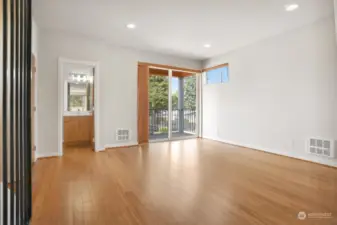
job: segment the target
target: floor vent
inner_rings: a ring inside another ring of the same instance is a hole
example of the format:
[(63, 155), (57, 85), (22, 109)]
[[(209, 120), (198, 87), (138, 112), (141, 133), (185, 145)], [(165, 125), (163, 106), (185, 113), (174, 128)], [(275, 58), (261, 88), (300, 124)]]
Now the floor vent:
[(311, 155), (312, 154), (324, 157), (335, 158), (335, 155), (334, 142), (330, 140), (317, 139), (312, 138), (310, 139), (309, 140), (309, 144), (308, 151)]
[(126, 141), (130, 140), (130, 133), (131, 133), (129, 129), (117, 129), (116, 134), (116, 140), (119, 141)]

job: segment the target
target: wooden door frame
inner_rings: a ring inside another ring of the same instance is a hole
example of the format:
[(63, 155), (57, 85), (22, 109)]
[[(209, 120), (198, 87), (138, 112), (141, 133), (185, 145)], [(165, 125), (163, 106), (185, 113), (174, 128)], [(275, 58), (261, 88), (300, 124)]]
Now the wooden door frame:
[[(191, 73), (196, 74), (202, 74), (202, 70), (191, 69), (172, 66), (142, 62), (138, 62), (138, 88), (137, 86), (138, 93), (137, 100), (138, 105), (137, 114), (138, 127), (137, 128), (138, 133), (137, 137), (138, 143), (139, 144), (149, 143), (149, 132), (148, 128), (149, 124), (149, 110), (148, 97), (149, 99), (148, 89), (149, 87), (148, 80), (150, 76), (150, 70), (153, 69), (164, 70), (160, 75), (167, 76), (172, 76), (175, 71), (177, 77), (184, 77)], [(199, 128), (201, 120), (201, 106), (200, 102), (201, 96), (201, 85), (199, 85), (201, 81), (200, 76), (198, 76), (197, 83), (197, 89), (199, 89), (196, 94), (198, 95), (197, 100), (197, 117), (198, 121), (196, 133), (196, 137), (200, 136), (200, 132)]]
[(149, 135), (148, 126), (149, 122), (148, 115), (149, 108), (148, 99), (149, 95), (148, 90), (149, 66), (148, 65), (144, 65), (138, 64), (138, 82), (137, 80), (138, 85), (137, 92), (138, 90), (137, 99), (138, 108), (137, 111), (137, 138), (138, 144), (141, 144), (148, 143), (149, 139)]
[(100, 136), (99, 131), (99, 119), (100, 105), (98, 100), (99, 98), (99, 77), (100, 73), (99, 69), (100, 67), (98, 61), (87, 61), (77, 60), (61, 57), (58, 60), (58, 100), (59, 98), (58, 105), (58, 156), (63, 156), (63, 129), (64, 123), (63, 119), (64, 109), (64, 64), (76, 64), (88, 66), (92, 66), (94, 69), (94, 86), (95, 84), (94, 93), (94, 104), (95, 102), (94, 109), (95, 113), (94, 114), (94, 134), (95, 142), (94, 151), (97, 152), (104, 150), (100, 148), (99, 144), (100, 142), (99, 140)]

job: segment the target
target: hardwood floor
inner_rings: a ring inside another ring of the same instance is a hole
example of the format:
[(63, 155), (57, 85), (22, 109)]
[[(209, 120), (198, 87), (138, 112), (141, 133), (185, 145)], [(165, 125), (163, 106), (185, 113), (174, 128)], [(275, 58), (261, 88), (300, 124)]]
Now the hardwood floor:
[[(39, 160), (34, 166), (33, 177), (33, 212), (32, 225), (134, 225), (253, 225), (279, 225), (308, 224), (333, 225), (337, 224), (337, 169), (327, 167), (311, 163), (224, 144), (212, 141), (199, 139), (165, 143), (155, 143), (138, 147), (109, 150), (96, 154), (89, 149), (66, 149), (64, 157)], [(296, 217), (300, 211), (311, 213), (331, 213), (332, 218), (320, 219), (306, 218), (303, 222)]]

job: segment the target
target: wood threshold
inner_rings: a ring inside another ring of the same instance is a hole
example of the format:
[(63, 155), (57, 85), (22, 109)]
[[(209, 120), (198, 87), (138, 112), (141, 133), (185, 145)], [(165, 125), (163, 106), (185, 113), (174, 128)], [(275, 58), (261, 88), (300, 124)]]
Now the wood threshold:
[(82, 147), (91, 146), (91, 144), (90, 140), (86, 141), (72, 141), (63, 143), (64, 147)]
[(35, 163), (34, 164), (35, 166), (36, 162), (37, 162), (41, 160), (45, 160), (52, 159), (60, 158), (60, 156), (44, 156), (46, 157), (41, 157), (37, 158)]
[(110, 147), (104, 149), (106, 150), (116, 150), (120, 148), (128, 148), (137, 147), (141, 145), (139, 144), (135, 145), (128, 145), (122, 146)]

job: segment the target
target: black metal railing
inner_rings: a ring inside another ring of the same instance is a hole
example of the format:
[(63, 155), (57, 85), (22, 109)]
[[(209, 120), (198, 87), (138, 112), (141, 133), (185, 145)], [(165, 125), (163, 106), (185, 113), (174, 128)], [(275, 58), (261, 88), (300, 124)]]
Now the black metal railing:
[(0, 223), (4, 225), (24, 225), (28, 224), (32, 215), (31, 156), (32, 158), (31, 129), (31, 45), (32, 25), (31, 0), (2, 0), (2, 30), (3, 34), (2, 41), (2, 73), (0, 77), (2, 85), (2, 97), (1, 95), (2, 105), (1, 113), (2, 119), (2, 141), (1, 145), (2, 157), (2, 189), (1, 200), (2, 206), (1, 219)]
[[(196, 110), (194, 109), (175, 109), (173, 110), (172, 111), (172, 132), (179, 132), (183, 133), (186, 132), (191, 133), (195, 133), (196, 131)], [(169, 113), (168, 109), (150, 109), (149, 112), (149, 133), (151, 134), (168, 133), (169, 119)]]

